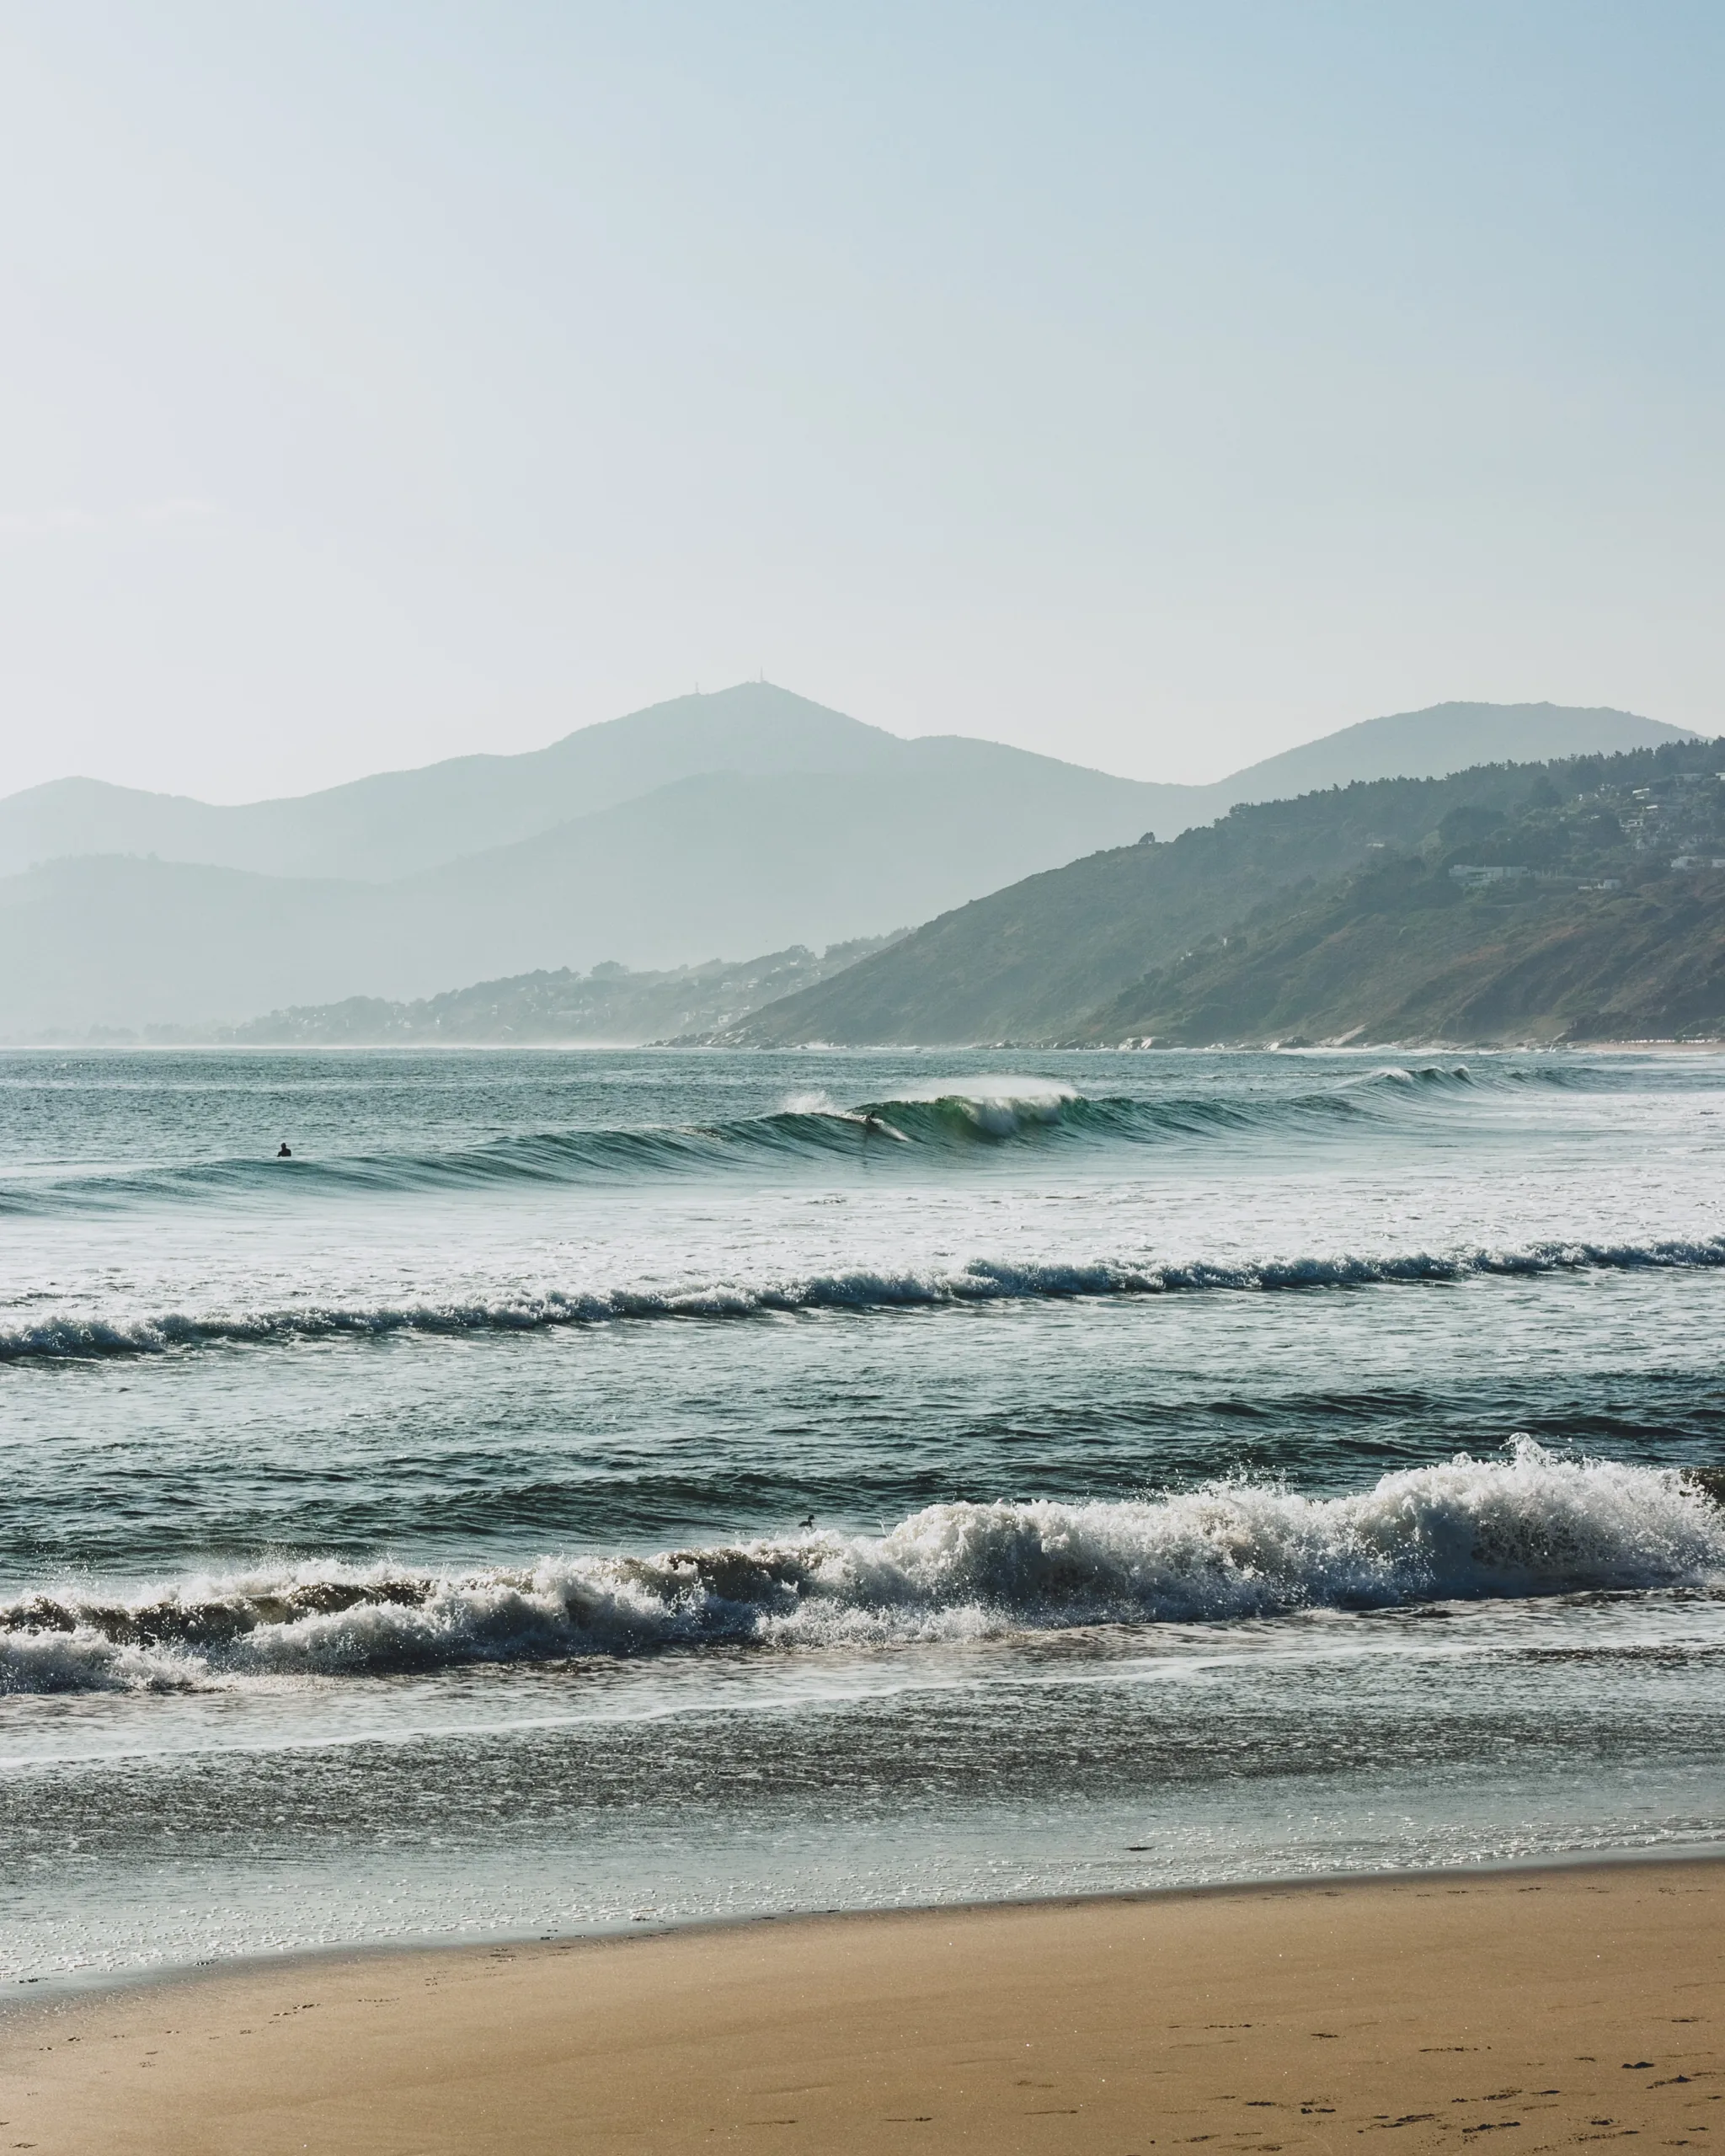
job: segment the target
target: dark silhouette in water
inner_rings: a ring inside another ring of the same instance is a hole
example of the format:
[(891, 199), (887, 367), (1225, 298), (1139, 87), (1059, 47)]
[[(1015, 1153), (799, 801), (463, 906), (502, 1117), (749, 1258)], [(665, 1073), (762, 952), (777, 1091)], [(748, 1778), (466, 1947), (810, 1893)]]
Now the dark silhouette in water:
[(292, 1157), (291, 1150), (285, 1139), (280, 1145), (276, 1158), (280, 1159), (289, 1159)]
[(812, 1529), (815, 1524), (814, 1517), (811, 1513), (804, 1517), (798, 1524), (799, 1529)]

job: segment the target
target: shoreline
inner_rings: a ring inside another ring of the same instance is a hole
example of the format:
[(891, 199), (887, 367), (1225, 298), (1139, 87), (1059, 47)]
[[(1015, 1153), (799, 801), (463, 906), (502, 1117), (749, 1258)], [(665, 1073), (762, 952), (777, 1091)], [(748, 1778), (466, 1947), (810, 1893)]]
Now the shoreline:
[(927, 1056), (989, 1054), (1083, 1055), (1316, 1054), (1364, 1056), (1389, 1054), (1525, 1054), (1690, 1051), (1717, 1054), (1725, 1049), (1725, 1034), (1712, 1036), (1497, 1041), (1405, 1040), (1359, 1042), (1348, 1039), (1287, 1042), (1151, 1043), (1148, 1046), (1094, 1043), (811, 1043), (770, 1046), (653, 1039), (638, 1042), (587, 1039), (472, 1040), (437, 1038), (264, 1043), (196, 1039), (183, 1041), (0, 1041), (0, 1054), (102, 1055), (161, 1054), (280, 1055), (444, 1052), (645, 1054)]
[(376, 1961), (521, 1952), (543, 1945), (556, 1950), (750, 1931), (756, 1928), (977, 1915), (992, 1910), (1024, 1911), (1232, 1898), (1296, 1892), (1422, 1885), (1663, 1866), (1725, 1865), (1725, 1841), (1478, 1860), (1463, 1864), (1391, 1867), (1379, 1870), (1326, 1870), (1135, 1887), (850, 1908), (765, 1909), (738, 1914), (626, 1922), (564, 1930), (491, 1929), (464, 1935), (403, 1935), (98, 1972), (72, 1972), (11, 1980), (0, 1997), (0, 2051), (12, 2031), (33, 2017), (177, 1988)]
[(272, 2156), (309, 2146), (336, 2156), (433, 2156), (478, 2148), (677, 2150), (730, 2143), (873, 2152), (916, 2141), (945, 2150), (1103, 2149), (1120, 2156), (1217, 2137), (1236, 2149), (1331, 2149), (1379, 2130), (1429, 2148), (1514, 2131), (1517, 2149), (1638, 2135), (1706, 2151), (1725, 2134), (1725, 1855), (1651, 1852), (1347, 1879), (1328, 1876), (1040, 1901), (753, 1919), (554, 1940), (344, 1950), (164, 1974), (109, 1989), (18, 2001), (0, 2020), (0, 2126), (43, 2156)]

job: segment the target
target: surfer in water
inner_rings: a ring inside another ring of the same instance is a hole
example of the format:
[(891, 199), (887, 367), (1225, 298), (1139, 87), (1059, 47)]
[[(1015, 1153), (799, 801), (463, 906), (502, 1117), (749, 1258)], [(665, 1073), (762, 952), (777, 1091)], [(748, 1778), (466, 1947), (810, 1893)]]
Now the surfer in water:
[(291, 1149), (285, 1139), (280, 1145), (276, 1158), (280, 1160), (291, 1159), (292, 1155)]

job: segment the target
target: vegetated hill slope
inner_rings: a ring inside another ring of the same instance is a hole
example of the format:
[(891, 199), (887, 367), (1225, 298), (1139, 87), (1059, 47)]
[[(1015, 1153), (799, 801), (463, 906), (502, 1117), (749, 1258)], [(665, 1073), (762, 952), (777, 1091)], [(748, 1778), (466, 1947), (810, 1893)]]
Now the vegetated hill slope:
[(1717, 1038), (1725, 1031), (1725, 873), (1670, 876), (1630, 891), (1509, 884), (1466, 894), (1423, 863), (1398, 863), (1314, 899), (1276, 927), (1233, 935), (1151, 976), (1091, 1020), (1082, 1032), (1092, 1042), (1143, 1039), (1161, 1044), (1480, 1043)]
[(130, 852), (271, 875), (392, 881), (467, 855), (508, 846), (685, 779), (720, 771), (760, 776), (874, 775), (916, 791), (927, 785), (972, 789), (975, 821), (1001, 814), (1020, 819), (1033, 806), (1087, 802), (1092, 819), (1076, 845), (1089, 848), (1208, 821), (1236, 802), (1279, 798), (1323, 785), (1392, 775), (1435, 776), (1489, 759), (1520, 760), (1675, 739), (1677, 731), (1630, 713), (1553, 707), (1456, 704), (1370, 720), (1204, 787), (1137, 782), (967, 736), (902, 739), (763, 681), (672, 701), (574, 733), (537, 752), (458, 757), (416, 770), (383, 773), (311, 794), (229, 807), (71, 777), (0, 799), (0, 877), (66, 856)]
[(1134, 838), (1169, 805), (1170, 791), (995, 743), (953, 736), (906, 740), (770, 684), (749, 682), (708, 696), (686, 696), (576, 732), (537, 752), (454, 758), (421, 769), (380, 774), (307, 796), (227, 807), (71, 778), (0, 800), (0, 875), (68, 855), (128, 851), (270, 874), (389, 882), (460, 857), (512, 844), (703, 774), (868, 776), (913, 792), (926, 786), (974, 792), (975, 820), (999, 813), (1022, 823), (1042, 807), (1065, 814), (1085, 804), (1087, 845)]
[(883, 939), (863, 939), (815, 953), (802, 946), (734, 963), (719, 962), (663, 971), (633, 971), (610, 963), (584, 974), (565, 969), (493, 980), (408, 1003), (360, 996), (320, 1006), (295, 1006), (222, 1032), (221, 1040), (238, 1045), (382, 1045), (417, 1043), (597, 1043), (631, 1046), (701, 1027), (724, 1026), (761, 1002), (825, 979), (879, 947)]
[[(1681, 772), (1709, 772), (1722, 760), (1721, 744), (1680, 743), (1613, 758), (1578, 758), (1552, 765), (1487, 766), (1439, 780), (1388, 780), (1242, 808), (1172, 842), (1103, 852), (962, 907), (832, 980), (758, 1011), (725, 1037), (740, 1043), (783, 1045), (804, 1042), (931, 1045), (1107, 1037), (1092, 1022), (1139, 979), (1264, 907), (1269, 920), (1289, 910), (1297, 889), (1332, 883), (1365, 863), (1378, 848), (1406, 852), (1423, 846), (1458, 811), (1514, 822), (1535, 798), (1570, 802), (1603, 786), (1618, 800), (1637, 787), (1677, 787)], [(1113, 1038), (1154, 1029), (1109, 1017)], [(1626, 839), (1612, 814), (1613, 845), (1634, 845)]]
[(1236, 1042), (1505, 1042), (1713, 1038), (1725, 1033), (1725, 783), (1708, 774), (1651, 791), (1647, 802), (1610, 786), (1567, 801), (1542, 800), (1493, 827), (1463, 809), (1415, 856), (1379, 855), (1356, 875), (1306, 897), (1292, 913), (1272, 905), (1135, 983), (1077, 1029), (1081, 1041), (1152, 1040), (1167, 1045)]

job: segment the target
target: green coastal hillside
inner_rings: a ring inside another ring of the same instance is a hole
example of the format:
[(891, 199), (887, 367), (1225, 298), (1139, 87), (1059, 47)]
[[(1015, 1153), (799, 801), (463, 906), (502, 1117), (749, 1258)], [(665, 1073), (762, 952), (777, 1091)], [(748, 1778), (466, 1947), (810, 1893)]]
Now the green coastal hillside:
[[(1447, 873), (1454, 866), (1493, 867), (1569, 878), (1609, 878), (1637, 889), (1664, 875), (1684, 846), (1725, 848), (1725, 803), (1716, 772), (1725, 761), (1725, 743), (1692, 742), (1537, 764), (1484, 766), (1442, 779), (1394, 779), (1350, 785), (1285, 801), (1245, 806), (1167, 843), (1114, 849), (1028, 879), (948, 914), (830, 979), (766, 1006), (718, 1038), (740, 1044), (947, 1044), (1098, 1040), (1156, 1031), (1150, 1009), (1173, 1010), (1162, 972), (1242, 926), (1263, 937), (1325, 903), (1369, 863), (1417, 856), (1434, 891), (1434, 915), (1463, 889)], [(1401, 1001), (1413, 994), (1426, 947), (1417, 937), (1401, 950)], [(1366, 1005), (1343, 1011), (1326, 1033), (1347, 1032), (1370, 1022)], [(1456, 913), (1454, 933), (1501, 918), (1477, 910)], [(1275, 1007), (1294, 1030), (1311, 1029), (1291, 1005)], [(1181, 1027), (1203, 1030), (1196, 1010), (1182, 1004)], [(1431, 954), (1455, 957), (1433, 924)], [(1235, 961), (1217, 958), (1219, 983)]]
[(1712, 1039), (1725, 1032), (1725, 867), (1654, 877), (1617, 890), (1519, 880), (1464, 889), (1438, 865), (1400, 858), (1321, 894), (1274, 923), (1252, 922), (1150, 976), (1092, 1017), (1079, 1036), (1088, 1045), (1134, 1039), (1162, 1045), (1450, 1043), (1453, 1043)]

